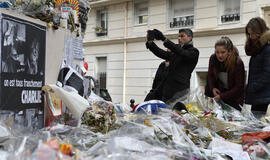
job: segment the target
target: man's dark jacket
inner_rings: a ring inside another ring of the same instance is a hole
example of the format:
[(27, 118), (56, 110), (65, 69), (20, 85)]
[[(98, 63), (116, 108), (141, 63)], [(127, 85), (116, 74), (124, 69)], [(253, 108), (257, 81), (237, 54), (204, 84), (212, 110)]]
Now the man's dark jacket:
[(164, 80), (162, 84), (159, 88), (162, 92), (163, 97), (168, 100), (173, 97), (173, 95), (177, 92), (190, 88), (190, 82), (191, 74), (193, 71), (198, 61), (199, 53), (198, 49), (194, 48), (192, 43), (191, 42), (186, 44), (182, 47), (179, 45), (175, 44), (169, 40), (167, 38), (164, 42), (164, 46), (169, 49), (171, 50), (171, 52), (165, 51), (164, 50), (159, 48), (154, 42), (147, 42), (147, 46), (150, 50), (152, 52), (158, 57), (169, 61), (170, 63), (167, 77)]

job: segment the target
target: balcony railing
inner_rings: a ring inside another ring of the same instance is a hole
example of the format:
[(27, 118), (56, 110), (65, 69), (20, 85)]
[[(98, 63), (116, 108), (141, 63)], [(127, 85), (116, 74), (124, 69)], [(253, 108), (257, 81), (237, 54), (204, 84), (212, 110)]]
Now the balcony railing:
[(192, 15), (193, 16), (189, 16), (177, 17), (173, 18), (173, 22), (170, 22), (170, 28), (177, 28), (186, 27), (193, 26), (194, 24), (194, 16)]
[(98, 36), (103, 36), (107, 35), (107, 31), (96, 31), (96, 36), (97, 36), (100, 37)]
[(221, 21), (222, 23), (233, 22), (241, 20), (240, 19), (240, 14), (238, 13), (234, 14), (230, 14), (222, 15), (221, 17)]

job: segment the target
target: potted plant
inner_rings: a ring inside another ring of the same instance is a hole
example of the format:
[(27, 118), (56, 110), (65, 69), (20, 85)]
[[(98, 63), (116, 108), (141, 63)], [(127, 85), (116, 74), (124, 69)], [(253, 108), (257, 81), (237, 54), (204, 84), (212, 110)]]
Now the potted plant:
[(96, 28), (95, 26), (95, 31), (97, 36), (102, 36), (107, 34), (106, 30), (102, 27), (97, 26)]

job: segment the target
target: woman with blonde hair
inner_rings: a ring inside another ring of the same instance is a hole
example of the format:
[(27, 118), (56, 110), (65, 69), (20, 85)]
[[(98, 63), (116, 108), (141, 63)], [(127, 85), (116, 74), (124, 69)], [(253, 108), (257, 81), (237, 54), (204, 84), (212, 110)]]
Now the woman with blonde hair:
[(207, 85), (205, 94), (210, 97), (213, 97), (216, 101), (225, 103), (233, 107), (238, 110), (242, 110), (240, 106), (238, 106), (243, 104), (244, 97), (245, 79), (245, 73), (244, 66), (243, 62), (239, 56), (238, 50), (233, 44), (231, 40), (227, 37), (221, 37), (215, 44), (215, 53), (211, 55), (209, 62), (208, 74), (207, 79)]
[(270, 33), (269, 29), (266, 25), (265, 21), (261, 17), (256, 17), (251, 19), (248, 23), (246, 27), (246, 36), (247, 38), (245, 46), (245, 51), (247, 56), (251, 56), (249, 63), (248, 85), (246, 91), (246, 97), (245, 104), (252, 104), (251, 110), (257, 112), (257, 111), (265, 113), (270, 102)]

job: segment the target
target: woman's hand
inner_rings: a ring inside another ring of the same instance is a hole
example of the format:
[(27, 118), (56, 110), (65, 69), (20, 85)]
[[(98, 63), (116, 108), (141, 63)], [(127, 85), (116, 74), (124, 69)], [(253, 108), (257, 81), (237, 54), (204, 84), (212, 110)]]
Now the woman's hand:
[(221, 99), (220, 96), (221, 95), (218, 95), (213, 98), (217, 101), (219, 101)]
[(213, 92), (214, 97), (218, 96), (220, 93), (220, 92), (217, 88), (213, 88), (212, 92)]

